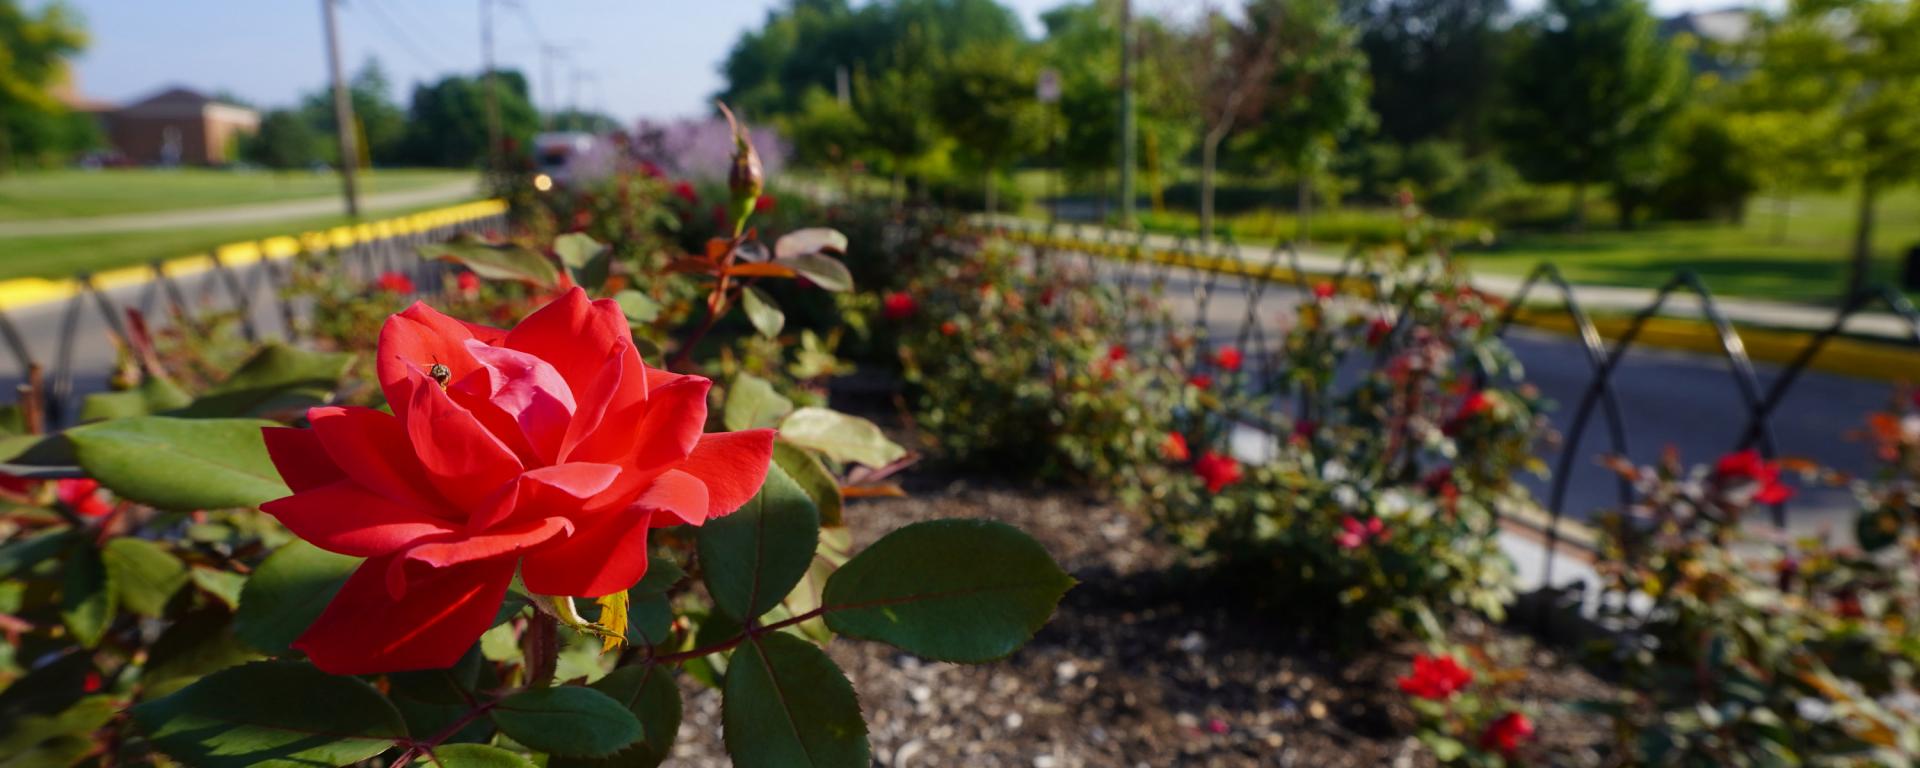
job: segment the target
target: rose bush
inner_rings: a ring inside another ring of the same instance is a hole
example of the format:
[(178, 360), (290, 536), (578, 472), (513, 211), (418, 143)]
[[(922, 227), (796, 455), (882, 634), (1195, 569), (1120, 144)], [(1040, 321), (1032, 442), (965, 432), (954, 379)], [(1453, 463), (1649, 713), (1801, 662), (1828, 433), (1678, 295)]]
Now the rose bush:
[[(859, 496), (899, 492), (885, 480), (912, 459), (864, 419), (785, 397), (835, 375), (821, 348), (773, 327), (760, 282), (805, 279), (809, 291), (846, 292), (838, 232), (796, 230), (763, 247), (749, 224), (757, 185), (736, 181), (731, 234), (664, 258), (575, 233), (544, 241), (526, 231), (422, 247), (437, 263), (410, 269), (405, 292), (395, 279), (324, 277), (293, 288), (323, 349), (204, 336), (196, 323), (150, 335), (135, 314), (114, 391), (88, 397), (82, 426), (49, 432), (45, 390), (33, 374), (19, 403), (0, 412), (0, 756), (29, 765), (350, 765), (657, 765), (670, 754), (681, 720), (679, 676), (719, 689), (729, 754), (740, 766), (871, 765), (863, 713), (851, 685), (822, 647), (836, 636), (883, 642), (934, 660), (979, 664), (1014, 653), (1046, 620), (1071, 581), (1036, 542), (1004, 524), (949, 520), (908, 525), (856, 550), (843, 524)], [(785, 363), (741, 371), (748, 344)], [(402, 310), (402, 292), (440, 295)], [(705, 374), (726, 373), (724, 395)], [(746, 334), (728, 326), (745, 313)]]

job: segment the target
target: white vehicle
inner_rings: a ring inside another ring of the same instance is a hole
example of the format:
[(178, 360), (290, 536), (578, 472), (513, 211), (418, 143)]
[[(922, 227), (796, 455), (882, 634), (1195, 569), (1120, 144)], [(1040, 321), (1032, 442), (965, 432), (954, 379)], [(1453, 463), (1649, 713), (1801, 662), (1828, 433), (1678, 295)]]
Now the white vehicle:
[(535, 187), (542, 191), (555, 187), (572, 187), (597, 181), (613, 174), (619, 160), (617, 146), (608, 139), (585, 132), (558, 132), (538, 134), (534, 139)]

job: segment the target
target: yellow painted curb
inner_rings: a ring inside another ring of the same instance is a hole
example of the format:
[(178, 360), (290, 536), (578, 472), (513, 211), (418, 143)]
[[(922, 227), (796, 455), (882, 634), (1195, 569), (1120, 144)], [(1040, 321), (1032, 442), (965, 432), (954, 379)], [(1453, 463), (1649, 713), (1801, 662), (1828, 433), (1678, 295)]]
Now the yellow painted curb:
[[(1293, 270), (1280, 266), (1268, 267), (1232, 258), (1202, 256), (1166, 249), (1144, 249), (1129, 245), (1083, 241), (1019, 232), (1004, 232), (999, 235), (1014, 242), (1089, 253), (1108, 258), (1130, 258), (1219, 273), (1285, 282), (1332, 277), (1327, 274), (1296, 275)], [(1807, 364), (1810, 368), (1854, 377), (1906, 383), (1920, 382), (1920, 351), (1900, 344), (1876, 342), (1855, 337), (1835, 337)], [(1725, 353), (1713, 324), (1703, 320), (1658, 317), (1648, 320), (1638, 335), (1635, 344), (1719, 356)], [(1738, 335), (1751, 360), (1784, 365), (1795, 360), (1814, 339), (1815, 333), (1740, 326)], [(1570, 317), (1560, 312), (1523, 310), (1515, 315), (1516, 324), (1572, 335), (1577, 331)], [(1596, 330), (1607, 340), (1619, 340), (1631, 323), (1624, 317), (1593, 318)], [(1349, 276), (1338, 287), (1342, 292), (1366, 295), (1373, 291), (1370, 281)]]
[[(158, 265), (169, 277), (184, 277), (213, 269), (217, 262), (230, 267), (293, 257), (303, 252), (340, 248), (395, 235), (409, 234), (505, 213), (509, 209), (505, 200), (491, 199), (460, 204), (393, 218), (300, 233), (220, 245), (205, 253), (184, 256), (162, 262)], [(30, 278), (0, 279), (0, 311), (69, 299), (80, 291), (76, 279)], [(99, 272), (91, 277), (96, 288), (105, 289), (141, 284), (153, 278), (153, 265), (133, 265)]]

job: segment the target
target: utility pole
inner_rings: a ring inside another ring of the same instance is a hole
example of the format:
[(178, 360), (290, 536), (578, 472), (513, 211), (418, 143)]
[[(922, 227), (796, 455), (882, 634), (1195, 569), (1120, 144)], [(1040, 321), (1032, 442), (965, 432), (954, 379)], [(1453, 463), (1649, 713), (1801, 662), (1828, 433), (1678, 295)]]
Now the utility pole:
[(554, 58), (564, 56), (566, 49), (563, 45), (542, 42), (539, 46), (542, 69), (542, 94), (547, 103), (548, 113), (543, 123), (551, 130), (558, 129), (556, 117), (562, 110), (559, 94), (555, 87), (553, 72)]
[(359, 217), (356, 182), (357, 163), (359, 155), (356, 146), (352, 102), (344, 79), (340, 58), (336, 16), (336, 5), (339, 0), (321, 0), (327, 47), (328, 61), (332, 84), (339, 162), (346, 211), (349, 217)]
[(480, 0), (481, 39), (483, 60), (483, 82), (488, 138), (488, 146), (484, 155), (489, 171), (498, 172), (504, 169), (499, 156), (501, 141), (501, 126), (493, 56), (493, 0)]
[(1134, 187), (1136, 130), (1134, 110), (1134, 89), (1133, 78), (1134, 38), (1131, 0), (1120, 0), (1120, 72), (1119, 76), (1120, 96), (1120, 181), (1121, 225), (1131, 229), (1135, 220), (1135, 194)]

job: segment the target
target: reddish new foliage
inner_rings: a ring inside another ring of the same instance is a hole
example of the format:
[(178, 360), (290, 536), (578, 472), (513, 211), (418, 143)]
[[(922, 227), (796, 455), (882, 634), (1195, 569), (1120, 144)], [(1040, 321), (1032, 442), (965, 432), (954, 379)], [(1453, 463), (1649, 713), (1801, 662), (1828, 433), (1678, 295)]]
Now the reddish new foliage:
[(1215, 353), (1215, 362), (1221, 369), (1231, 372), (1240, 370), (1243, 360), (1242, 354), (1236, 347), (1228, 346), (1222, 348)]
[(1187, 440), (1182, 433), (1174, 432), (1169, 432), (1162, 441), (1159, 449), (1162, 457), (1169, 462), (1181, 463), (1187, 461), (1190, 457), (1190, 452)]
[(1397, 679), (1398, 688), (1403, 692), (1424, 699), (1439, 701), (1448, 699), (1471, 683), (1474, 675), (1450, 655), (1429, 656), (1422, 654), (1413, 658), (1411, 674)]
[(1794, 490), (1780, 481), (1780, 463), (1763, 460), (1757, 450), (1749, 449), (1723, 456), (1716, 465), (1715, 476), (1723, 485), (1750, 485), (1753, 489), (1753, 502), (1761, 504), (1779, 504), (1792, 497)]
[(912, 294), (902, 291), (895, 291), (887, 294), (883, 299), (883, 306), (882, 313), (885, 318), (892, 321), (901, 321), (912, 317), (918, 309), (918, 302)]
[(1480, 737), (1480, 747), (1510, 757), (1517, 751), (1521, 743), (1531, 738), (1536, 731), (1529, 718), (1519, 712), (1508, 712), (1491, 722)]
[(1239, 482), (1242, 478), (1242, 468), (1235, 459), (1212, 451), (1205, 451), (1194, 463), (1194, 472), (1204, 481), (1210, 493), (1219, 493), (1224, 487)]
[(366, 558), (317, 621), (295, 642), (322, 669), (337, 675), (448, 667), (490, 626), (517, 569), (531, 593), (592, 598), (628, 589), (646, 572), (648, 528), (699, 523), (735, 511), (758, 491), (773, 450), (771, 429), (703, 435), (709, 379), (652, 369), (641, 361), (622, 313), (610, 299), (591, 303), (577, 287), (508, 330), (465, 324), (418, 303), (389, 319), (380, 334), (376, 367), (392, 415), (369, 408), (320, 407), (309, 410), (310, 429), (268, 428), (263, 431), (269, 454), (294, 494), (262, 506), (297, 535), (329, 551)]
[(377, 279), (377, 286), (379, 290), (389, 293), (406, 294), (415, 292), (415, 285), (411, 278), (406, 274), (394, 271), (382, 273)]

